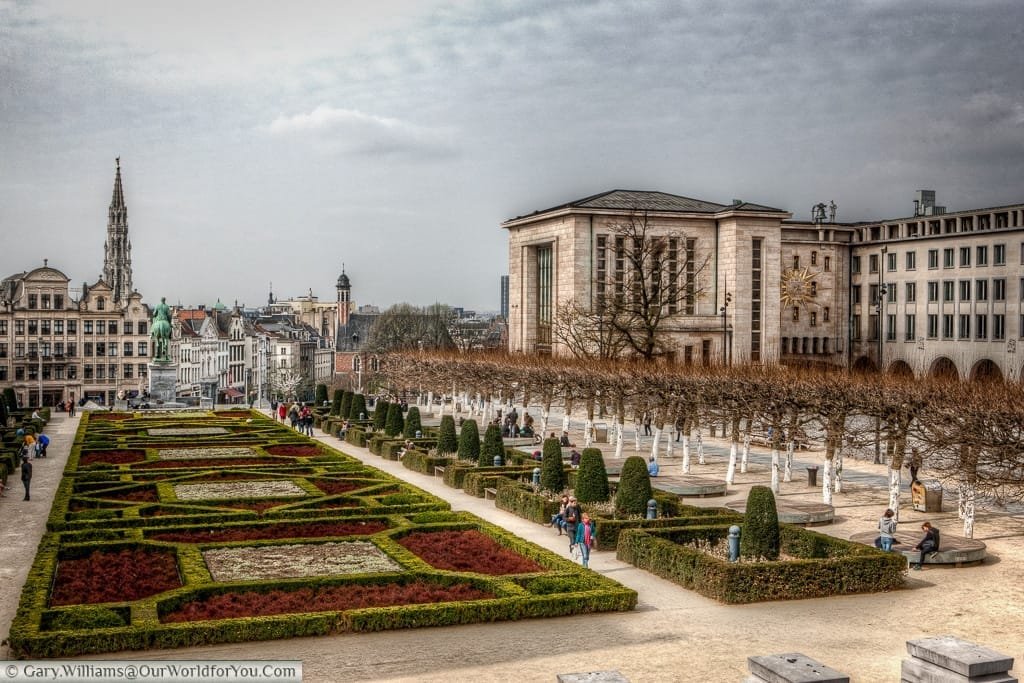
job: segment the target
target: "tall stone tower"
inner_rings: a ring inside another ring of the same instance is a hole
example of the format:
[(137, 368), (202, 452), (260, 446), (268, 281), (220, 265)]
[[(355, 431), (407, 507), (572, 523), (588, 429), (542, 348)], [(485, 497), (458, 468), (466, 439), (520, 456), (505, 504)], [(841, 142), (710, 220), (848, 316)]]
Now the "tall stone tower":
[(351, 302), (351, 287), (349, 277), (345, 274), (343, 265), (341, 274), (338, 278), (336, 285), (337, 295), (337, 325), (340, 327), (348, 326)]
[(124, 201), (121, 176), (120, 161), (119, 156), (116, 160), (116, 172), (112, 199), (108, 214), (107, 238), (104, 247), (103, 280), (112, 288), (112, 298), (115, 303), (123, 305), (127, 303), (128, 297), (133, 292), (131, 266), (131, 244), (128, 237), (127, 208)]

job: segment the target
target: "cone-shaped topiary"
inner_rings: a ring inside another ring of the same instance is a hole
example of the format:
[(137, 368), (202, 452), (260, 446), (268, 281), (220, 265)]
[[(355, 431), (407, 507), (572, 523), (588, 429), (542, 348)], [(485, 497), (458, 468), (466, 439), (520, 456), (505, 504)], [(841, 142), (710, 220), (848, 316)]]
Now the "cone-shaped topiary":
[(340, 416), (344, 419), (351, 419), (349, 418), (351, 407), (351, 403), (353, 394), (347, 390), (343, 392), (340, 409)]
[(361, 415), (364, 420), (367, 413), (365, 398), (363, 394), (356, 394), (352, 396), (351, 403), (348, 415), (348, 418), (353, 421), (357, 420), (361, 418)]
[(458, 449), (458, 440), (456, 434), (454, 419), (451, 415), (444, 415), (441, 419), (439, 430), (439, 435), (437, 449), (438, 455), (445, 455), (455, 453)]
[(745, 515), (740, 538), (740, 552), (743, 557), (758, 559), (777, 560), (779, 555), (780, 534), (776, 503), (773, 493), (769, 487), (757, 485), (751, 488), (746, 502)]
[(499, 456), (505, 459), (505, 452), (501, 432), (501, 428), (496, 424), (490, 424), (487, 428), (484, 436), (483, 443), (478, 464), (481, 466), (493, 465), (494, 457)]
[(315, 392), (315, 406), (322, 406), (327, 400), (328, 390), (326, 384), (317, 384)]
[(472, 419), (468, 419), (463, 422), (459, 436), (458, 457), (464, 460), (476, 462), (479, 458), (480, 454), (480, 441), (478, 425), (476, 421)]
[(579, 503), (604, 502), (609, 499), (610, 491), (607, 473), (601, 450), (597, 448), (587, 448), (582, 451), (574, 492)]
[(390, 404), (387, 400), (378, 399), (376, 403), (373, 418), (373, 425), (375, 430), (383, 430), (385, 427), (390, 406)]
[(333, 399), (331, 405), (330, 415), (335, 416), (340, 416), (340, 411), (342, 398), (344, 392), (340, 389), (336, 389), (333, 395)]
[(560, 442), (557, 438), (547, 438), (543, 443), (540, 485), (542, 489), (557, 493), (561, 493), (566, 484), (566, 480), (562, 458)]
[(400, 404), (396, 403), (392, 403), (389, 405), (385, 427), (385, 434), (388, 436), (395, 436), (401, 434), (404, 426), (404, 421)]
[(420, 431), (422, 435), (422, 427), (420, 413), (418, 407), (412, 405), (408, 410), (405, 420), (404, 436), (409, 439), (416, 438), (416, 433)]
[(652, 497), (652, 488), (646, 462), (640, 456), (630, 456), (623, 464), (619, 484), (615, 498), (615, 509), (618, 516), (642, 515), (646, 513), (647, 503)]

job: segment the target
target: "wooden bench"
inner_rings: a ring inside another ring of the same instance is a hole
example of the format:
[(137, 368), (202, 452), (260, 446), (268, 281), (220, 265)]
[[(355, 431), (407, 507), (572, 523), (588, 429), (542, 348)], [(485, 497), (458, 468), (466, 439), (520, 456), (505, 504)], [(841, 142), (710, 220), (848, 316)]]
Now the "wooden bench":
[(433, 472), (435, 477), (443, 478), (445, 471), (447, 466), (434, 465)]
[(492, 487), (488, 487), (484, 489), (484, 496), (485, 500), (490, 499), (495, 499), (497, 492), (497, 488)]

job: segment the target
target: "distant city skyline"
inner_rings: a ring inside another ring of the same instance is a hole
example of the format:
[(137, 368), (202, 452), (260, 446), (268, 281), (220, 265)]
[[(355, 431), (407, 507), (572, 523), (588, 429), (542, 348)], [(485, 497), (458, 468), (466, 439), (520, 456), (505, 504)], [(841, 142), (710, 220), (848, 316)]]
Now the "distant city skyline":
[(1024, 5), (1008, 0), (964, 5), (952, 2), (799, 3), (767, 0), (727, 4), (596, 1), (571, 3), (402, 0), (303, 3), (301, 13), (276, 5), (226, 0), (219, 2), (0, 1), (0, 130), (0, 226), (5, 238), (0, 277), (50, 263), (78, 283), (95, 281), (103, 267), (103, 243), (116, 156), (121, 159), (135, 286), (149, 302), (263, 305), (271, 280), (277, 297), (331, 296), (344, 262), (357, 304), (445, 303), (486, 312), (500, 309), (493, 282), (508, 269), (507, 236), (499, 225), (509, 218), (615, 188), (657, 190), (724, 204), (736, 198), (783, 208), (804, 219), (815, 203), (835, 200), (840, 222), (908, 216), (917, 189), (933, 189), (949, 211), (1018, 203), (1024, 160), (1024, 67), (1019, 49)]

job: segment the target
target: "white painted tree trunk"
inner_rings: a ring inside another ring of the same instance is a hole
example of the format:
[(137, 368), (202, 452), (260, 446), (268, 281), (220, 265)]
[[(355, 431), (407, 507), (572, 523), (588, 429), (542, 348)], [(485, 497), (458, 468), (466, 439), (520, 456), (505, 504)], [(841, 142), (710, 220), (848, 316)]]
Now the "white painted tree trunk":
[(738, 445), (734, 440), (731, 445), (729, 458), (725, 480), (728, 486), (732, 486), (734, 481), (737, 459)]
[(434, 395), (432, 391), (427, 392), (427, 405), (429, 412), (433, 413), (433, 399)]
[(899, 513), (901, 474), (901, 469), (889, 467), (889, 503), (888, 507), (893, 510), (897, 519), (899, 519)]
[(641, 438), (640, 431), (640, 424), (636, 424), (634, 430), (635, 452), (640, 453), (640, 442)]
[(570, 430), (570, 417), (568, 411), (563, 415), (562, 424), (562, 431), (568, 433)]
[(684, 474), (690, 473), (690, 459), (689, 436), (685, 434), (682, 436), (683, 452), (682, 470)]
[(965, 538), (973, 538), (975, 515), (975, 488), (969, 483), (965, 483), (963, 491), (964, 495), (962, 507), (963, 507), (963, 534)]
[(748, 433), (744, 437), (742, 453), (740, 463), (740, 473), (746, 473), (747, 471), (750, 447), (750, 437)]
[(542, 418), (540, 430), (540, 434), (542, 438), (546, 438), (548, 431), (549, 411), (549, 407), (545, 406), (542, 410)]
[(439, 403), (438, 412), (437, 414), (439, 418), (444, 416), (445, 412), (445, 395), (441, 393)]
[(843, 465), (842, 443), (836, 447), (835, 457), (834, 457), (835, 473), (833, 491), (836, 493), (841, 493), (843, 481), (842, 477)]
[(780, 492), (780, 454), (778, 448), (773, 446), (771, 453), (771, 488), (774, 494), (778, 495)]
[(665, 453), (666, 457), (670, 457), (673, 455), (675, 434), (674, 429), (667, 434), (666, 443), (666, 449)]
[(698, 431), (696, 439), (696, 447), (698, 460), (698, 464), (702, 465), (706, 464), (702, 436), (700, 431)]
[(791, 441), (787, 444), (785, 460), (783, 482), (792, 482), (794, 449), (794, 442)]
[(592, 420), (588, 417), (585, 422), (584, 429), (584, 448), (589, 448), (592, 444), (592, 428), (593, 424)]
[(623, 455), (624, 441), (624, 421), (620, 416), (615, 423), (615, 429), (616, 433), (615, 436), (616, 440), (615, 457), (617, 459), (622, 459)]
[(661, 434), (662, 434), (662, 428), (655, 426), (653, 429), (653, 441), (650, 453), (650, 457), (657, 460)]
[(825, 458), (822, 465), (822, 499), (824, 504), (828, 505), (832, 505), (832, 461), (826, 458)]
[(958, 491), (958, 518), (962, 520), (966, 519), (966, 511), (968, 495), (969, 495), (967, 483), (963, 481), (959, 482), (957, 487)]

